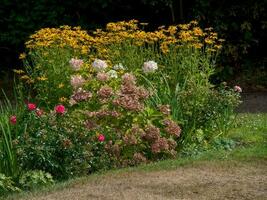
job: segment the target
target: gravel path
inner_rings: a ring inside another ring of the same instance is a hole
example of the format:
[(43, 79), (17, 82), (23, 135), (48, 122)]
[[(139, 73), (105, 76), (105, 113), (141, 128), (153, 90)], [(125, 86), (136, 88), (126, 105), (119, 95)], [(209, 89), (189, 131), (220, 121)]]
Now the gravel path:
[(243, 93), (242, 95), (242, 99), (243, 103), (241, 104), (237, 110), (238, 112), (243, 113), (267, 113), (267, 92), (260, 92), (262, 93), (256, 92), (258, 93)]
[(240, 163), (231, 161), (217, 162), (209, 161), (187, 166), (180, 167), (175, 170), (150, 172), (124, 172), (113, 174), (109, 174), (96, 177), (87, 181), (77, 182), (61, 190), (52, 192), (51, 191), (46, 194), (38, 195), (34, 197), (26, 197), (27, 200), (95, 200), (162, 200), (173, 200), (177, 199), (184, 200), (226, 200), (230, 199), (247, 200), (252, 200), (256, 199), (261, 200), (267, 199), (267, 174), (266, 161), (261, 161), (264, 163)]

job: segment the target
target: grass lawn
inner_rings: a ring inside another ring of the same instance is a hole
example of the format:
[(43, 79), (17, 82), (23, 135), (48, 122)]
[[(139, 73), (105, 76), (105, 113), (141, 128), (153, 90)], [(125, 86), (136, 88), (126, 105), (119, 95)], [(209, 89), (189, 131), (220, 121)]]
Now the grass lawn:
[(48, 188), (39, 188), (33, 191), (10, 195), (2, 198), (7, 200), (16, 199), (56, 199), (60, 200), (75, 199), (263, 199), (267, 198), (267, 161), (267, 114), (239, 114), (236, 128), (229, 133), (228, 138), (235, 140), (237, 144), (236, 148), (230, 151), (220, 150), (213, 150), (204, 152), (196, 156), (184, 158), (178, 158), (174, 160), (167, 160), (131, 168), (120, 169), (97, 173), (86, 177), (78, 178), (60, 183)]

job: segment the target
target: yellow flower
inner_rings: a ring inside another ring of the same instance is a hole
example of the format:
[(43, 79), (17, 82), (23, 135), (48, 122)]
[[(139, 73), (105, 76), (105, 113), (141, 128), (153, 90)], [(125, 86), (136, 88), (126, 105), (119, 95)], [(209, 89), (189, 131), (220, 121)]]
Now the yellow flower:
[(21, 74), (26, 73), (22, 70), (20, 70), (14, 69), (13, 72), (17, 74)]
[(193, 30), (194, 34), (197, 36), (203, 36), (203, 32), (201, 28), (197, 27), (196, 26)]
[(42, 76), (41, 77), (37, 77), (37, 80), (41, 81), (45, 81), (49, 78)]
[(27, 80), (31, 78), (27, 75), (24, 75), (20, 77), (20, 79), (25, 80)]
[(26, 58), (26, 54), (25, 53), (21, 53), (19, 56), (19, 60), (20, 58), (21, 60)]
[(222, 47), (222, 45), (216, 45), (218, 44), (214, 45), (214, 48), (217, 49), (221, 49)]
[(140, 25), (144, 26), (148, 25), (148, 23), (140, 23)]
[(60, 103), (61, 101), (62, 103), (67, 101), (67, 98), (65, 97), (60, 97), (59, 99)]
[(193, 44), (194, 47), (198, 49), (202, 48), (203, 46), (204, 45), (200, 43), (197, 43)]
[(205, 38), (205, 43), (209, 44), (213, 44), (213, 40), (212, 40), (209, 38)]
[(195, 20), (194, 20), (189, 23), (193, 25), (198, 25), (198, 22)]
[(61, 82), (58, 86), (58, 88), (63, 88), (64, 86), (63, 82), (62, 84)]
[(33, 79), (29, 79), (25, 82), (28, 84), (34, 83), (34, 80)]

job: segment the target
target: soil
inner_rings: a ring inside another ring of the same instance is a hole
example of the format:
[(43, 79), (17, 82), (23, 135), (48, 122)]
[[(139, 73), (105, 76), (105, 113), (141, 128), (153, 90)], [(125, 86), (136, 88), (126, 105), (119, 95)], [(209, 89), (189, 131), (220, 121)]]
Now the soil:
[(201, 162), (188, 166), (178, 167), (176, 170), (144, 172), (125, 172), (103, 175), (94, 178), (87, 181), (75, 183), (60, 191), (56, 191), (30, 198), (27, 200), (90, 200), (98, 199), (105, 200), (155, 200), (172, 200), (176, 199), (185, 200), (204, 200), (208, 199), (217, 200), (238, 199), (243, 200), (250, 200), (255, 199), (260, 200), (267, 199), (267, 167), (266, 169), (267, 160), (255, 162), (243, 163), (232, 161)]

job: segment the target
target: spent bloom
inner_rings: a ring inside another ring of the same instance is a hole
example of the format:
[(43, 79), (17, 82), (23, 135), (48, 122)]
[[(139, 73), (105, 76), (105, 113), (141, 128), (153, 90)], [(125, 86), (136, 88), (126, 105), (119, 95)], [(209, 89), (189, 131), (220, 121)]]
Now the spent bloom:
[(41, 109), (37, 108), (36, 111), (36, 115), (39, 117), (43, 115), (44, 113), (45, 112)]
[(70, 81), (72, 86), (75, 88), (79, 88), (80, 87), (85, 83), (85, 79), (80, 75), (74, 75), (72, 76), (71, 77), (71, 81)]
[(166, 127), (165, 126), (164, 130), (171, 135), (176, 136), (174, 137), (179, 137), (181, 133), (181, 129), (179, 125), (172, 120), (170, 119), (166, 119), (162, 121), (164, 122), (163, 123)]
[(69, 62), (70, 66), (71, 64), (72, 69), (76, 71), (80, 70), (80, 69), (83, 64), (83, 60), (79, 59), (72, 58)]
[(71, 97), (72, 105), (76, 104), (78, 102), (84, 101), (90, 99), (92, 97), (92, 93), (88, 91), (84, 90), (81, 88), (79, 88)]
[(97, 71), (104, 71), (108, 66), (106, 62), (102, 60), (98, 59), (95, 59), (93, 63), (92, 62), (92, 67)]
[(107, 73), (103, 72), (99, 72), (98, 71), (97, 76), (96, 78), (100, 81), (103, 82), (108, 81), (109, 77), (109, 75)]
[(111, 87), (107, 86), (102, 86), (97, 93), (99, 96), (99, 97), (103, 98), (107, 98), (111, 96), (113, 93), (113, 89)]
[(99, 134), (98, 136), (98, 140), (99, 142), (103, 142), (105, 140), (105, 136), (103, 134)]
[(158, 107), (160, 112), (164, 115), (170, 115), (171, 111), (170, 105), (166, 104), (168, 105), (161, 105)]
[(137, 165), (138, 164), (143, 163), (147, 161), (146, 157), (141, 153), (134, 153), (133, 158), (133, 159)]
[(64, 105), (58, 104), (60, 105), (56, 105), (54, 109), (57, 114), (64, 114), (65, 113), (65, 109)]
[(9, 119), (11, 124), (15, 125), (17, 121), (17, 119), (15, 115), (14, 115), (9, 118), (11, 119)]
[(148, 62), (144, 62), (143, 68), (143, 72), (146, 73), (151, 73), (155, 72), (158, 68), (158, 66), (156, 62), (154, 61), (146, 61)]
[(28, 110), (32, 111), (36, 109), (36, 104), (32, 103), (29, 103), (27, 104)]
[(236, 85), (235, 87), (234, 85), (234, 91), (240, 93), (242, 92), (242, 88), (241, 87)]
[(152, 142), (151, 149), (152, 153), (157, 154), (155, 153), (159, 153), (163, 151), (167, 151), (169, 148), (168, 140), (165, 138), (159, 138), (155, 141), (154, 142), (153, 144)]

